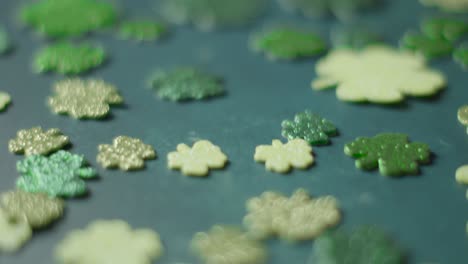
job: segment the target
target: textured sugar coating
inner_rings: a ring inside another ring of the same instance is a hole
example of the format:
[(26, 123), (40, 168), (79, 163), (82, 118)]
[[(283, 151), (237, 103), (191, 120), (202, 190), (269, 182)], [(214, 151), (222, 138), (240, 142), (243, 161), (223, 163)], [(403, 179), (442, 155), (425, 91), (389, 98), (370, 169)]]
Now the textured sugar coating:
[(34, 67), (37, 72), (41, 73), (53, 71), (66, 75), (76, 75), (87, 72), (97, 67), (103, 63), (107, 56), (103, 48), (86, 43), (82, 44), (74, 44), (70, 42), (58, 42), (42, 49), (37, 53), (34, 62)]
[(56, 151), (63, 148), (69, 144), (70, 142), (68, 137), (62, 134), (62, 133), (59, 129), (55, 128), (45, 131), (40, 127), (34, 127), (32, 128), (18, 131), (15, 138), (9, 141), (9, 151), (16, 154), (23, 154), (27, 156), (32, 155), (46, 155)]
[(445, 76), (440, 72), (428, 68), (425, 60), (422, 56), (384, 46), (370, 46), (360, 51), (356, 51), (345, 49), (334, 50), (316, 64), (316, 70), (318, 78), (312, 82), (312, 87), (317, 90), (321, 90), (336, 87), (336, 92), (337, 96), (340, 100), (353, 102), (369, 102), (383, 104), (389, 104), (402, 102), (406, 96), (412, 96), (425, 97), (433, 95), (445, 88), (446, 82)]
[(259, 242), (251, 238), (239, 228), (235, 227), (215, 225), (207, 232), (200, 232), (195, 234), (191, 242), (191, 249), (207, 264), (230, 264), (234, 263), (239, 264), (259, 264), (266, 263), (267, 257), (266, 247)]
[(400, 42), (400, 46), (405, 49), (424, 55), (426, 58), (430, 59), (442, 57), (449, 55), (453, 52), (454, 46), (452, 42), (443, 38), (436, 38), (432, 37), (422, 34), (409, 32), (405, 34), (403, 38)]
[(110, 113), (110, 105), (119, 105), (123, 103), (123, 99), (119, 94), (116, 87), (101, 80), (89, 79), (91, 80), (71, 79), (60, 81), (54, 85), (54, 92), (52, 96), (48, 98), (48, 104), (52, 111), (58, 114), (65, 114), (77, 119), (98, 119), (105, 118)]
[(67, 198), (81, 196), (87, 193), (87, 188), (84, 179), (91, 179), (97, 176), (96, 171), (90, 167), (87, 167), (83, 156), (72, 154), (62, 150), (48, 157), (37, 155), (28, 156), (23, 160), (17, 162), (17, 169), (20, 174), (20, 178), (16, 182), (17, 187), (24, 191), (34, 193), (45, 193), (52, 197), (65, 197)]
[(99, 0), (39, 0), (26, 5), (21, 10), (21, 18), (24, 23), (32, 27), (41, 34), (53, 38), (79, 36), (104, 27), (113, 25), (117, 18), (117, 12), (114, 6), (107, 2)]
[(192, 148), (185, 144), (179, 144), (176, 151), (168, 153), (168, 167), (172, 169), (180, 169), (182, 173), (188, 176), (207, 176), (210, 169), (221, 169), (224, 167), (228, 160), (227, 156), (223, 153), (219, 147), (206, 140), (200, 140), (195, 142)]
[(177, 24), (193, 24), (198, 30), (207, 31), (211, 31), (216, 29), (237, 27), (244, 26), (251, 23), (258, 16), (263, 12), (268, 2), (267, 0), (238, 0), (234, 1), (230, 0), (199, 0), (195, 1), (191, 0), (163, 0), (159, 8), (163, 17), (170, 22)]
[(409, 143), (407, 135), (394, 133), (383, 133), (371, 138), (361, 137), (350, 143), (346, 144), (344, 150), (345, 154), (356, 159), (356, 167), (365, 170), (372, 170), (378, 167), (381, 174), (387, 176), (391, 176), (414, 175), (419, 173), (419, 164), (426, 164), (430, 162), (430, 150), (428, 145), (423, 143)]
[(167, 33), (167, 28), (165, 24), (151, 20), (147, 19), (138, 19), (134, 20), (130, 20), (124, 22), (120, 25), (119, 34), (123, 39), (129, 39), (139, 41), (151, 41), (156, 40), (160, 38)]
[(267, 57), (273, 60), (281, 59), (288, 60), (316, 56), (326, 51), (327, 46), (324, 40), (317, 34), (313, 32), (297, 29), (290, 27), (275, 27), (256, 34), (252, 37), (251, 44), (252, 48), (260, 52), (265, 52)]
[(11, 97), (8, 93), (4, 92), (0, 92), (0, 112), (4, 111), (11, 102)]
[(24, 218), (14, 218), (7, 214), (4, 210), (0, 208), (0, 253), (13, 253), (17, 251), (30, 239), (32, 235), (32, 231), (29, 225)]
[(420, 0), (420, 1), (423, 5), (432, 6), (436, 6), (445, 11), (458, 13), (459, 12), (464, 12), (468, 10), (468, 0)]
[(454, 60), (460, 64), (465, 70), (468, 69), (468, 44), (464, 44), (456, 49), (453, 54)]
[(0, 27), (0, 55), (4, 54), (10, 51), (11, 49), (11, 41), (7, 32), (3, 26), (1, 24)]
[(295, 115), (294, 120), (284, 120), (281, 125), (282, 127), (282, 136), (290, 140), (298, 138), (306, 140), (309, 144), (314, 145), (321, 145), (328, 144), (330, 141), (329, 137), (337, 135), (337, 129), (331, 122), (324, 118), (307, 110), (307, 111), (302, 112)]
[(56, 198), (49, 198), (46, 194), (38, 193), (37, 194), (33, 193), (24, 192), (20, 190), (16, 190), (0, 194), (0, 207), (10, 216), (16, 219), (25, 219), (28, 224), (34, 229), (42, 228), (47, 226), (58, 219), (61, 218), (64, 212), (65, 205), (63, 200)]
[(134, 229), (125, 222), (121, 220), (98, 220), (89, 224), (86, 229), (71, 231), (62, 242), (58, 244), (55, 250), (55, 258), (59, 263), (68, 264), (72, 263), (77, 264), (94, 264), (101, 263), (124, 264), (151, 264), (162, 256), (164, 249), (158, 233), (150, 229)]
[(468, 185), (468, 164), (462, 166), (457, 169), (455, 177), (457, 182), (460, 184)]
[(152, 79), (151, 82), (152, 87), (160, 98), (167, 99), (171, 101), (176, 101), (199, 100), (224, 94), (224, 86), (220, 78), (201, 71), (195, 68), (178, 68), (170, 72), (160, 71), (155, 74)]
[(113, 141), (113, 145), (103, 144), (99, 145), (98, 150), (97, 162), (101, 164), (105, 168), (118, 168), (125, 171), (143, 169), (144, 167), (144, 161), (147, 159), (152, 159), (156, 158), (156, 153), (154, 149), (151, 145), (144, 144), (140, 139), (133, 138), (126, 136), (118, 136)]
[(246, 202), (247, 214), (244, 218), (244, 226), (249, 230), (249, 234), (256, 238), (263, 239), (273, 236), (277, 236), (288, 241), (300, 241), (313, 239), (320, 236), (326, 230), (339, 224), (341, 218), (341, 214), (339, 210), (337, 200), (331, 196), (327, 196), (315, 198), (311, 198), (306, 190), (302, 189), (297, 189), (291, 197), (287, 197), (280, 193), (270, 191), (264, 192), (261, 196), (251, 198)]
[(402, 251), (388, 236), (385, 232), (376, 227), (370, 226), (363, 226), (357, 228), (351, 232), (347, 232), (340, 230), (329, 232), (321, 236), (314, 242), (312, 263), (321, 264), (337, 263), (382, 264), (401, 264), (405, 263), (405, 257)]
[(274, 172), (283, 173), (289, 172), (292, 168), (305, 169), (312, 165), (315, 162), (312, 154), (312, 148), (305, 140), (299, 139), (293, 139), (284, 144), (279, 140), (273, 140), (271, 145), (261, 145), (256, 147), (254, 156), (254, 160), (258, 162), (264, 162), (267, 169)]
[(423, 21), (421, 25), (421, 29), (424, 34), (432, 38), (442, 38), (453, 42), (459, 39), (468, 33), (468, 22), (461, 20), (453, 18), (432, 18)]

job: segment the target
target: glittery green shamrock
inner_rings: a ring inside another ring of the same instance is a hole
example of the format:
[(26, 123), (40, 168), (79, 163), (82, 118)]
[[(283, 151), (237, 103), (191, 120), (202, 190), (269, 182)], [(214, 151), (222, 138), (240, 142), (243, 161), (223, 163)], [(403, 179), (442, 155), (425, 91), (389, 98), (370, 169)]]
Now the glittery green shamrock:
[(455, 50), (453, 56), (455, 61), (459, 63), (463, 68), (468, 69), (468, 44), (466, 44), (461, 46)]
[(21, 130), (17, 132), (16, 138), (9, 140), (9, 151), (13, 153), (19, 154), (30, 155), (46, 155), (50, 153), (58, 150), (64, 147), (70, 143), (69, 138), (61, 133), (60, 129), (50, 129), (44, 132), (41, 127), (33, 127), (33, 128)]
[(222, 81), (220, 78), (204, 72), (195, 68), (178, 68), (169, 72), (161, 71), (157, 72), (153, 77), (151, 81), (152, 88), (154, 89), (159, 97), (173, 101), (201, 100), (202, 99), (221, 95), (224, 93), (224, 89)]
[(342, 26), (332, 31), (330, 36), (332, 45), (335, 48), (347, 48), (359, 50), (371, 45), (377, 44), (382, 42), (382, 37), (378, 34), (361, 26), (355, 26), (351, 27), (347, 26)]
[(91, 179), (97, 176), (96, 172), (92, 167), (87, 167), (83, 156), (70, 153), (66, 151), (60, 151), (48, 157), (37, 155), (28, 156), (24, 160), (17, 162), (17, 169), (21, 176), (17, 181), (17, 187), (23, 191), (35, 193), (45, 193), (52, 197), (74, 197), (86, 194), (87, 190), (86, 184), (83, 179)]
[(310, 263), (323, 264), (335, 263), (384, 264), (400, 264), (404, 263), (404, 254), (401, 250), (394, 242), (390, 240), (386, 233), (376, 227), (368, 226), (364, 226), (355, 229), (350, 233), (340, 230), (329, 232), (316, 239), (314, 243), (313, 257)]
[(282, 136), (290, 140), (294, 139), (299, 138), (303, 139), (308, 142), (312, 145), (323, 145), (329, 143), (329, 137), (337, 135), (337, 130), (335, 126), (329, 121), (322, 117), (309, 111), (307, 111), (300, 113), (296, 114), (293, 121), (287, 120), (282, 121)]
[(11, 42), (9, 37), (5, 29), (0, 24), (0, 55), (7, 53), (11, 48)]
[(430, 162), (430, 150), (428, 145), (423, 143), (409, 143), (407, 135), (394, 133), (384, 133), (371, 138), (367, 138), (361, 137), (350, 143), (346, 144), (344, 150), (346, 155), (350, 156), (356, 159), (356, 167), (365, 170), (372, 170), (378, 167), (382, 175), (391, 176), (398, 176), (406, 174), (417, 174), (419, 171), (418, 163), (426, 164)]
[(98, 119), (106, 117), (110, 111), (110, 105), (118, 105), (123, 103), (123, 99), (119, 94), (116, 87), (101, 80), (89, 79), (91, 80), (71, 79), (56, 82), (54, 89), (54, 94), (48, 98), (48, 104), (52, 111), (58, 114), (66, 114), (77, 119)]
[(426, 35), (433, 38), (442, 38), (451, 41), (455, 41), (459, 39), (468, 33), (468, 22), (452, 18), (432, 18), (422, 22), (421, 27), (422, 32)]
[(124, 39), (130, 39), (138, 41), (149, 41), (156, 40), (163, 36), (163, 35), (167, 33), (167, 29), (165, 24), (146, 19), (141, 19), (137, 20), (132, 20), (123, 22), (120, 26), (119, 35)]
[(103, 48), (93, 46), (88, 43), (76, 45), (69, 42), (60, 42), (46, 47), (38, 52), (35, 58), (34, 67), (40, 73), (52, 71), (55, 71), (62, 74), (71, 75), (81, 74), (97, 67), (103, 63), (106, 58), (106, 54)]
[(377, 4), (380, 0), (277, 0), (285, 11), (294, 12), (300, 13), (307, 17), (311, 17), (311, 18), (324, 16), (330, 13), (337, 17), (341, 19), (346, 20), (353, 16), (357, 11), (371, 7)]
[(314, 56), (323, 53), (326, 49), (326, 44), (320, 36), (313, 32), (296, 29), (289, 27), (276, 27), (256, 34), (252, 39), (252, 43), (251, 44), (254, 50), (265, 52), (270, 59), (294, 59)]
[(25, 24), (27, 24), (34, 28), (40, 33), (49, 37), (60, 37), (79, 36), (94, 30), (113, 25), (117, 17), (117, 12), (114, 6), (106, 2), (98, 0), (38, 0), (23, 7), (21, 11), (21, 18)]
[(442, 38), (434, 38), (427, 36), (423, 34), (408, 32), (404, 36), (400, 43), (400, 45), (402, 48), (414, 51), (423, 55), (427, 58), (431, 59), (446, 56), (452, 53), (454, 47), (452, 42)]
[(163, 16), (169, 21), (176, 24), (192, 24), (198, 29), (204, 31), (209, 31), (220, 28), (242, 26), (250, 23), (261, 13), (268, 2), (267, 0), (195, 0), (163, 0), (160, 9)]

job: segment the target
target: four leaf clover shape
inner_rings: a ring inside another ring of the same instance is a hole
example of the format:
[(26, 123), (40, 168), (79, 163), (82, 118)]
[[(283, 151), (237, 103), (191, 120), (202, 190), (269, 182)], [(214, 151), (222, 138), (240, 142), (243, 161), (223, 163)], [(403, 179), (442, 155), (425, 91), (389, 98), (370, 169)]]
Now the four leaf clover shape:
[(282, 136), (290, 140), (294, 139), (299, 138), (303, 139), (312, 145), (322, 145), (330, 143), (329, 137), (337, 135), (337, 130), (335, 126), (329, 121), (322, 117), (309, 111), (307, 111), (296, 114), (293, 121), (288, 120), (282, 121)]

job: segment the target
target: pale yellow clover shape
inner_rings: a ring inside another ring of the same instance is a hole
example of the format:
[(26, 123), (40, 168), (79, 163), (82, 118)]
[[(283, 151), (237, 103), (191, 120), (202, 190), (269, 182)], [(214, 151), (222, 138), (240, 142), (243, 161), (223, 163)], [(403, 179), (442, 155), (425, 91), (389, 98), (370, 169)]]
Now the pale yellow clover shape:
[(11, 97), (8, 93), (4, 92), (0, 92), (0, 112), (4, 110), (11, 102)]
[(84, 230), (76, 230), (69, 233), (63, 241), (56, 247), (55, 256), (59, 263), (70, 264), (68, 263), (79, 264), (151, 264), (163, 254), (163, 247), (159, 235), (151, 229), (132, 229), (126, 222), (119, 220), (99, 220), (92, 223)]
[(460, 184), (463, 184), (468, 185), (468, 164), (462, 166), (457, 169), (455, 177), (457, 182)]
[(224, 167), (228, 160), (227, 156), (223, 153), (219, 147), (206, 140), (198, 140), (191, 149), (187, 144), (179, 144), (176, 151), (168, 154), (168, 167), (172, 169), (180, 169), (184, 175), (191, 176), (199, 176), (199, 177), (208, 175), (210, 169), (221, 169)]
[(468, 0), (420, 0), (420, 1), (423, 5), (430, 6), (436, 6), (446, 11), (453, 12), (463, 12), (468, 10)]
[(402, 102), (406, 96), (429, 96), (434, 94), (445, 87), (446, 80), (443, 74), (437, 71), (428, 68), (425, 59), (421, 56), (407, 51), (403, 51), (384, 46), (370, 46), (361, 51), (346, 49), (340, 49), (332, 51), (324, 58), (319, 61), (316, 66), (316, 70), (318, 78), (312, 82), (312, 87), (317, 90), (325, 89), (335, 87), (337, 96), (340, 100), (354, 102), (368, 102), (386, 104)]
[(26, 220), (22, 218), (13, 218), (0, 208), (0, 253), (4, 252), (8, 253), (12, 253), (17, 251), (31, 238), (32, 234), (32, 230)]
[(257, 146), (254, 156), (254, 160), (258, 162), (264, 162), (267, 169), (274, 172), (282, 173), (286, 173), (291, 170), (292, 167), (300, 169), (306, 169), (315, 162), (312, 153), (312, 147), (308, 143), (308, 142), (302, 139), (295, 139), (284, 144), (279, 140), (273, 140), (271, 145), (263, 145)]
[(327, 196), (315, 198), (311, 198), (306, 190), (302, 189), (297, 189), (291, 197), (287, 197), (280, 193), (269, 191), (265, 192), (260, 196), (249, 199), (246, 203), (246, 207), (248, 212), (243, 221), (244, 225), (252, 236), (262, 240), (272, 236), (276, 236), (289, 241), (302, 241), (316, 238), (329, 228), (336, 226), (341, 221), (341, 214), (339, 210), (337, 200), (331, 196)]

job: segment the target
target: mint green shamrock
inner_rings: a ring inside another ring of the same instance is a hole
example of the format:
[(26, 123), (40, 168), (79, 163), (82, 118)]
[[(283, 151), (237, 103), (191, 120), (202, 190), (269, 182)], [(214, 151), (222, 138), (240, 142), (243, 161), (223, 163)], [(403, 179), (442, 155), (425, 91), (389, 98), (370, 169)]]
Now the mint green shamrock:
[(403, 38), (400, 43), (401, 47), (421, 54), (430, 59), (447, 56), (452, 53), (454, 47), (452, 42), (443, 38), (435, 38), (421, 34), (408, 32), (410, 33), (405, 34)]
[(103, 1), (91, 0), (38, 0), (23, 7), (20, 15), (24, 23), (30, 25), (40, 33), (49, 37), (55, 38), (60, 37), (79, 36), (94, 30), (113, 25), (117, 18), (117, 12), (115, 7), (109, 3)]
[(430, 162), (430, 150), (428, 144), (418, 143), (409, 143), (407, 135), (394, 133), (384, 133), (371, 138), (361, 137), (350, 143), (346, 144), (344, 150), (345, 154), (356, 159), (356, 167), (365, 170), (372, 170), (378, 167), (381, 174), (387, 176), (400, 176), (406, 174), (417, 174), (419, 171), (418, 163), (426, 164)]
[(296, 114), (293, 121), (287, 120), (282, 121), (282, 136), (290, 140), (298, 138), (302, 139), (308, 142), (312, 145), (323, 145), (329, 143), (329, 137), (337, 135), (337, 130), (335, 126), (329, 121), (322, 117), (309, 111), (307, 111), (300, 113)]
[(326, 49), (326, 44), (320, 36), (313, 32), (296, 29), (289, 27), (276, 27), (254, 35), (252, 42), (252, 47), (256, 50), (265, 52), (270, 59), (294, 59), (315, 56), (323, 53)]
[(347, 232), (340, 229), (326, 233), (315, 240), (311, 263), (320, 264), (341, 263), (372, 264), (400, 264), (404, 263), (404, 254), (400, 248), (391, 240), (386, 233), (377, 227), (369, 226), (363, 226), (357, 228), (351, 232)]
[(459, 47), (455, 50), (453, 54), (454, 60), (460, 64), (463, 68), (468, 69), (468, 44), (466, 44)]
[(53, 44), (39, 51), (35, 58), (34, 67), (40, 73), (52, 71), (67, 75), (74, 75), (86, 72), (102, 64), (106, 58), (106, 54), (103, 48), (99, 47), (95, 47), (89, 44), (81, 44), (77, 45), (67, 42), (58, 42), (60, 43)]
[(163, 35), (167, 33), (167, 29), (165, 24), (146, 19), (140, 19), (138, 20), (131, 20), (123, 22), (120, 26), (119, 32), (120, 36), (124, 39), (130, 39), (138, 41), (149, 41), (156, 40), (163, 36)]
[(45, 193), (52, 197), (72, 197), (84, 195), (87, 191), (86, 182), (82, 179), (91, 179), (97, 176), (96, 172), (93, 168), (87, 167), (83, 156), (72, 154), (62, 150), (48, 157), (39, 155), (32, 155), (17, 163), (17, 169), (21, 176), (17, 181), (17, 187), (24, 191), (34, 193)]

